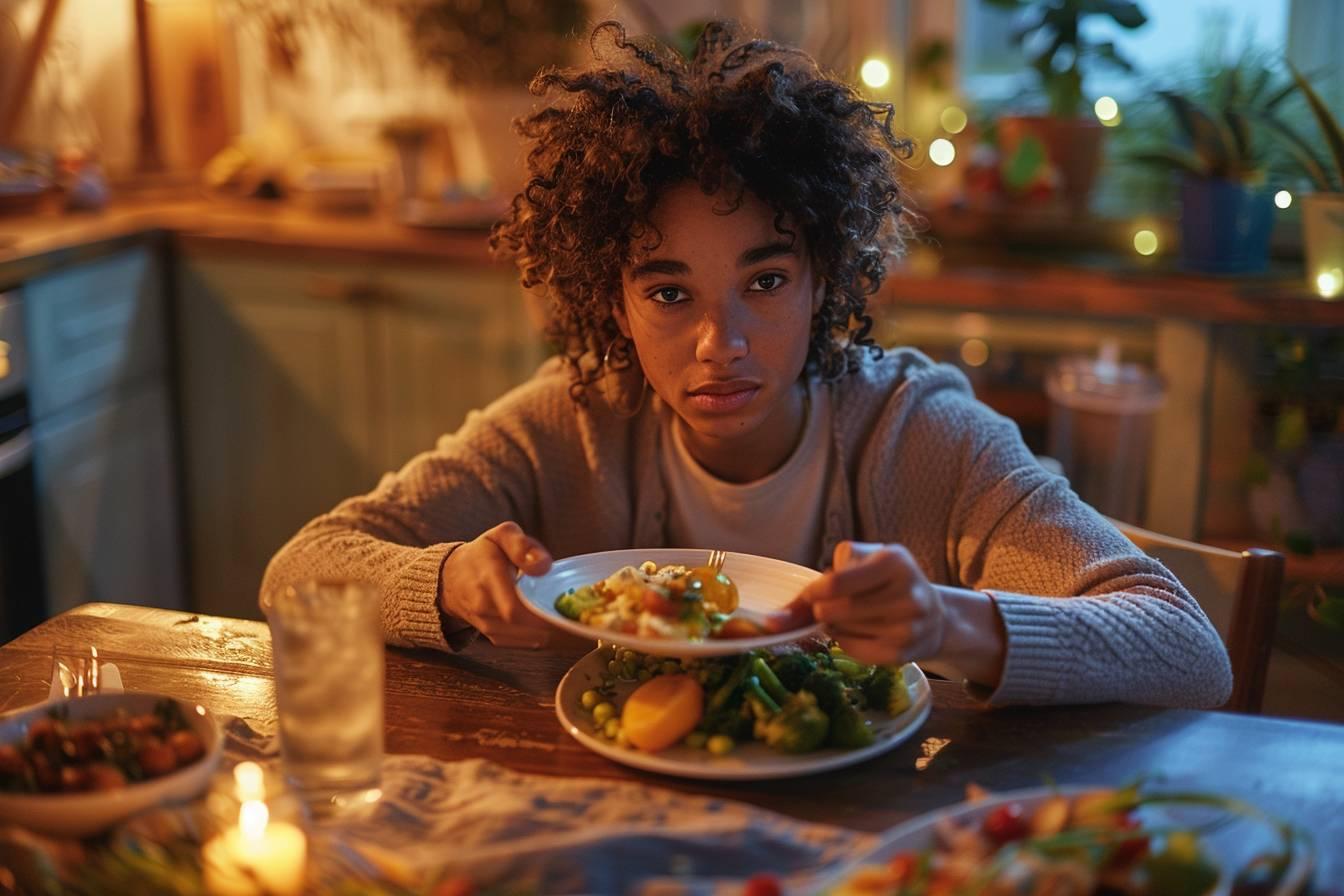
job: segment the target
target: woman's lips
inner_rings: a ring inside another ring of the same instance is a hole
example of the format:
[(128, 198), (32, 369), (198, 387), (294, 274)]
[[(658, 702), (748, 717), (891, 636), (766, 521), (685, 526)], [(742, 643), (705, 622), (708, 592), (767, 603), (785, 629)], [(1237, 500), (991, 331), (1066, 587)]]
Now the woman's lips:
[(690, 405), (703, 412), (712, 413), (727, 413), (739, 410), (750, 402), (760, 390), (760, 386), (750, 382), (734, 382), (730, 383), (708, 385), (690, 392)]

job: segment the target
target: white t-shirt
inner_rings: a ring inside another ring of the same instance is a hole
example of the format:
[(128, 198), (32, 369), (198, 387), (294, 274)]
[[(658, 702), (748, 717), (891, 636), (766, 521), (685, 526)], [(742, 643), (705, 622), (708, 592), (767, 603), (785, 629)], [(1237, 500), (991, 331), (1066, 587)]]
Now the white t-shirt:
[(670, 409), (663, 415), (659, 462), (669, 493), (668, 544), (681, 547), (713, 548), (772, 557), (812, 567), (819, 550), (832, 440), (830, 391), (816, 381), (809, 381), (810, 402), (801, 440), (783, 466), (763, 478), (747, 483), (728, 483), (704, 469), (693, 457), (684, 442), (682, 421)]

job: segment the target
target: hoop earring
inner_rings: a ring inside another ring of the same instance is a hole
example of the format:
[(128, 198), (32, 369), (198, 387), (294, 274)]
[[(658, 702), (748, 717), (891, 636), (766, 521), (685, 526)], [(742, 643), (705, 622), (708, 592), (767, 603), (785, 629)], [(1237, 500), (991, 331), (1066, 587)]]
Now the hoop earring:
[[(648, 382), (633, 355), (633, 342), (622, 336), (609, 342), (602, 358), (603, 374), (597, 383), (608, 406), (619, 416), (626, 419), (634, 417), (642, 408), (648, 389)], [(628, 381), (633, 373), (640, 380), (639, 395), (632, 405), (628, 396), (632, 390)], [(612, 355), (619, 343), (624, 343), (617, 355), (617, 366), (612, 365)], [(623, 354), (624, 364), (620, 363)]]

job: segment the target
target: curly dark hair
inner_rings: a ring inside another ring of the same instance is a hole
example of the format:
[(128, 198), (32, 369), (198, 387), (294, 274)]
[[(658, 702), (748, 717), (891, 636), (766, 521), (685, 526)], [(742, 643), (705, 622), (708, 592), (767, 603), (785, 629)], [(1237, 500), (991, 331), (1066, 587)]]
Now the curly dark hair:
[(806, 370), (830, 381), (856, 369), (861, 351), (881, 352), (871, 339), (867, 300), (885, 277), (887, 260), (901, 251), (907, 229), (896, 172), (911, 143), (892, 135), (892, 106), (864, 101), (847, 83), (823, 73), (805, 53), (758, 38), (739, 39), (736, 26), (718, 21), (705, 26), (690, 60), (654, 39), (629, 37), (621, 24), (604, 21), (590, 37), (595, 63), (584, 70), (543, 70), (531, 83), (532, 94), (551, 98), (515, 127), (534, 144), (528, 153), (529, 182), (491, 233), (492, 250), (517, 262), (525, 288), (544, 287), (549, 305), (547, 334), (571, 369), (573, 398), (583, 401), (584, 387), (599, 379), (612, 359), (628, 363), (629, 351), (611, 312), (634, 242), (653, 232), (649, 217), (664, 190), (681, 182), (697, 182), (708, 194), (722, 193), (734, 209), (747, 191), (775, 210), (777, 230), (793, 239), (800, 228), (825, 292), (813, 322)]

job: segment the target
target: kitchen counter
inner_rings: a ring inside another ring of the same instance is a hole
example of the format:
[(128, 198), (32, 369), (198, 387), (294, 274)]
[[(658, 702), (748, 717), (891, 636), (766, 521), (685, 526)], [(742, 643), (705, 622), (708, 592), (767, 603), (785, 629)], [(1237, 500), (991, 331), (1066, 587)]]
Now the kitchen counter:
[(449, 229), (409, 227), (382, 215), (322, 215), (290, 202), (196, 199), (119, 202), (100, 212), (0, 216), (0, 284), (17, 282), (117, 244), (155, 236), (254, 247), (260, 250), (281, 250), (289, 257), (308, 252), (325, 255), (339, 254), (343, 260), (395, 259), (413, 263), (455, 263), (475, 266), (496, 264), (489, 256), (486, 228), (480, 226)]

